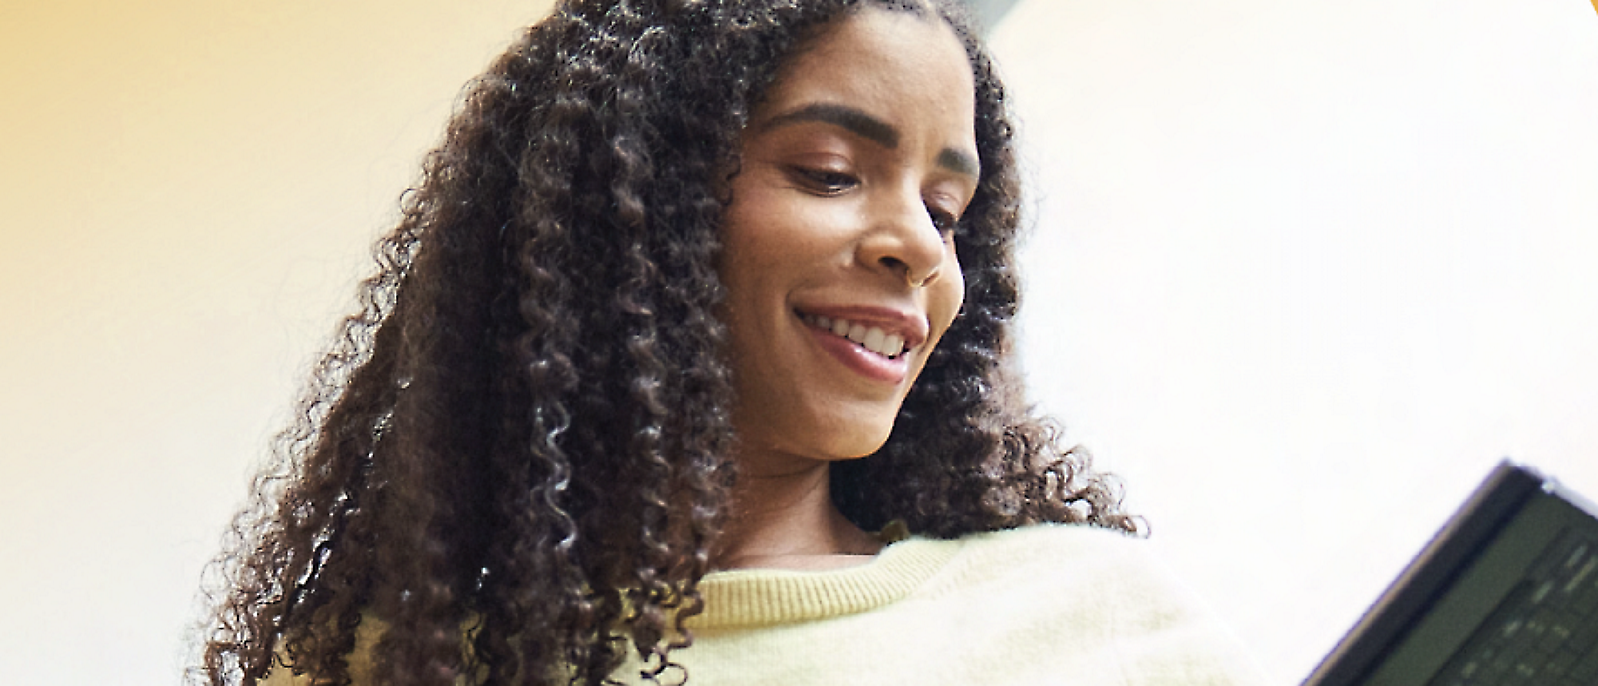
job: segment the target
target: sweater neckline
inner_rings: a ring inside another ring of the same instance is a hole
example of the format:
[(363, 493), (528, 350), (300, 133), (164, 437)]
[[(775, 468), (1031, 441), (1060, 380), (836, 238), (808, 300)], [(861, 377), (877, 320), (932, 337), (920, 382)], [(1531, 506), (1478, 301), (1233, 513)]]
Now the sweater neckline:
[(900, 600), (922, 585), (954, 556), (959, 547), (959, 541), (944, 541), (912, 537), (889, 544), (872, 560), (860, 565), (831, 570), (807, 571), (772, 569), (743, 569), (712, 572), (704, 577), (699, 588), (705, 603), (705, 612), (687, 620), (687, 627), (694, 630), (738, 629), (808, 621), (863, 612)]

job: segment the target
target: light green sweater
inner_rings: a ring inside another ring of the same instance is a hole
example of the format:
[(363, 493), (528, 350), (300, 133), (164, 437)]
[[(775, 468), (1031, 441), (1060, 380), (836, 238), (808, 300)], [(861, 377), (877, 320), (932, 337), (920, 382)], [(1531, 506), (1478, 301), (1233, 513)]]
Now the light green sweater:
[[(1148, 686), (1256, 686), (1264, 681), (1230, 636), (1194, 606), (1186, 591), (1150, 556), (1146, 542), (1111, 531), (1084, 526), (1043, 525), (941, 541), (914, 537), (891, 544), (867, 564), (830, 571), (738, 570), (711, 573), (700, 584), (707, 610), (687, 623), (696, 638), (690, 648), (672, 652), (672, 659), (688, 668), (689, 686), (870, 686), (946, 684), (975, 685)], [(614, 675), (625, 683), (641, 684), (638, 662), (629, 662)], [(381, 628), (377, 621), (362, 623), (360, 646), (368, 648)], [(279, 668), (266, 686), (308, 683)], [(351, 662), (357, 684), (367, 684), (362, 649)], [(679, 683), (680, 670), (663, 673), (662, 683)]]
[[(857, 567), (818, 572), (743, 570), (712, 573), (702, 583), (707, 612), (689, 622), (695, 645), (672, 656), (688, 669), (691, 686), (760, 685), (773, 686), (1060, 684), (1073, 686), (1254, 685), (1264, 681), (1228, 634), (1195, 608), (1186, 591), (1148, 553), (1146, 542), (1110, 531), (1082, 526), (1047, 525), (941, 541), (913, 538), (890, 545), (871, 562)], [(633, 677), (638, 666), (630, 663), (619, 676)]]

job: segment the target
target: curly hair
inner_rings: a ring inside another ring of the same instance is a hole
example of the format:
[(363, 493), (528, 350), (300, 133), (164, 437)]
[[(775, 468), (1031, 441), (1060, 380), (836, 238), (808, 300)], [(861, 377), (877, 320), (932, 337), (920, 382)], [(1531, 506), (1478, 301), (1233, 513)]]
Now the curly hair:
[(275, 667), (347, 685), (357, 626), (373, 616), (388, 626), (370, 652), (376, 681), (387, 684), (604, 684), (632, 649), (659, 673), (693, 637), (682, 622), (703, 610), (698, 588), (723, 525), (734, 480), (731, 371), (725, 358), (726, 328), (714, 313), (725, 292), (714, 269), (727, 175), (737, 169), (740, 132), (786, 59), (830, 23), (866, 4), (948, 22), (967, 48), (977, 88), (975, 122), (982, 177), (955, 239), (967, 286), (964, 306), (903, 405), (891, 436), (875, 455), (832, 465), (832, 497), (845, 516), (869, 531), (897, 518), (924, 536), (947, 537), (1043, 522), (1082, 522), (1135, 532), (1138, 522), (1120, 511), (1118, 489), (1027, 405), (1010, 353), (1019, 290), (1013, 252), (1018, 226), (1019, 187), (1003, 88), (971, 25), (957, 6), (942, 0), (567, 0), (469, 84), (442, 144), (427, 157), (419, 186), (402, 196), (400, 223), (378, 245), (379, 272), (362, 284), (360, 309), (319, 364), (294, 424), (279, 437), (273, 463), (255, 479), (253, 504), (233, 522), (229, 547), (213, 570), (222, 583), (195, 678), (206, 683), (256, 683)]

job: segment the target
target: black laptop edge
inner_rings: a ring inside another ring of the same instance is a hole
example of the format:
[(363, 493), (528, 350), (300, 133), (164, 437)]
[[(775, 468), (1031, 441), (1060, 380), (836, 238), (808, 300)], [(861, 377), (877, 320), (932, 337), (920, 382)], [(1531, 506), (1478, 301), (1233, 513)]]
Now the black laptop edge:
[(1367, 611), (1361, 619), (1305, 680), (1302, 686), (1352, 686), (1361, 682), (1386, 656), (1401, 635), (1410, 629), (1446, 590), (1492, 537), (1518, 512), (1525, 502), (1542, 490), (1551, 490), (1592, 512), (1593, 506), (1533, 469), (1506, 459), (1501, 461), (1464, 504)]

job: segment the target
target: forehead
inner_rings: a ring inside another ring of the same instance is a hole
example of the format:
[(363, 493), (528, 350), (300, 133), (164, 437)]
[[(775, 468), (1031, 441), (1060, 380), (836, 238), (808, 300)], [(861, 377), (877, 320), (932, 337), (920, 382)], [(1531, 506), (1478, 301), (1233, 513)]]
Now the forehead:
[(813, 102), (834, 102), (859, 107), (892, 123), (914, 118), (929, 124), (961, 128), (961, 138), (974, 139), (974, 83), (970, 64), (964, 48), (950, 27), (934, 15), (923, 15), (865, 7), (832, 24), (802, 46), (782, 67), (760, 110), (755, 113), (756, 119), (777, 115), (785, 109)]

